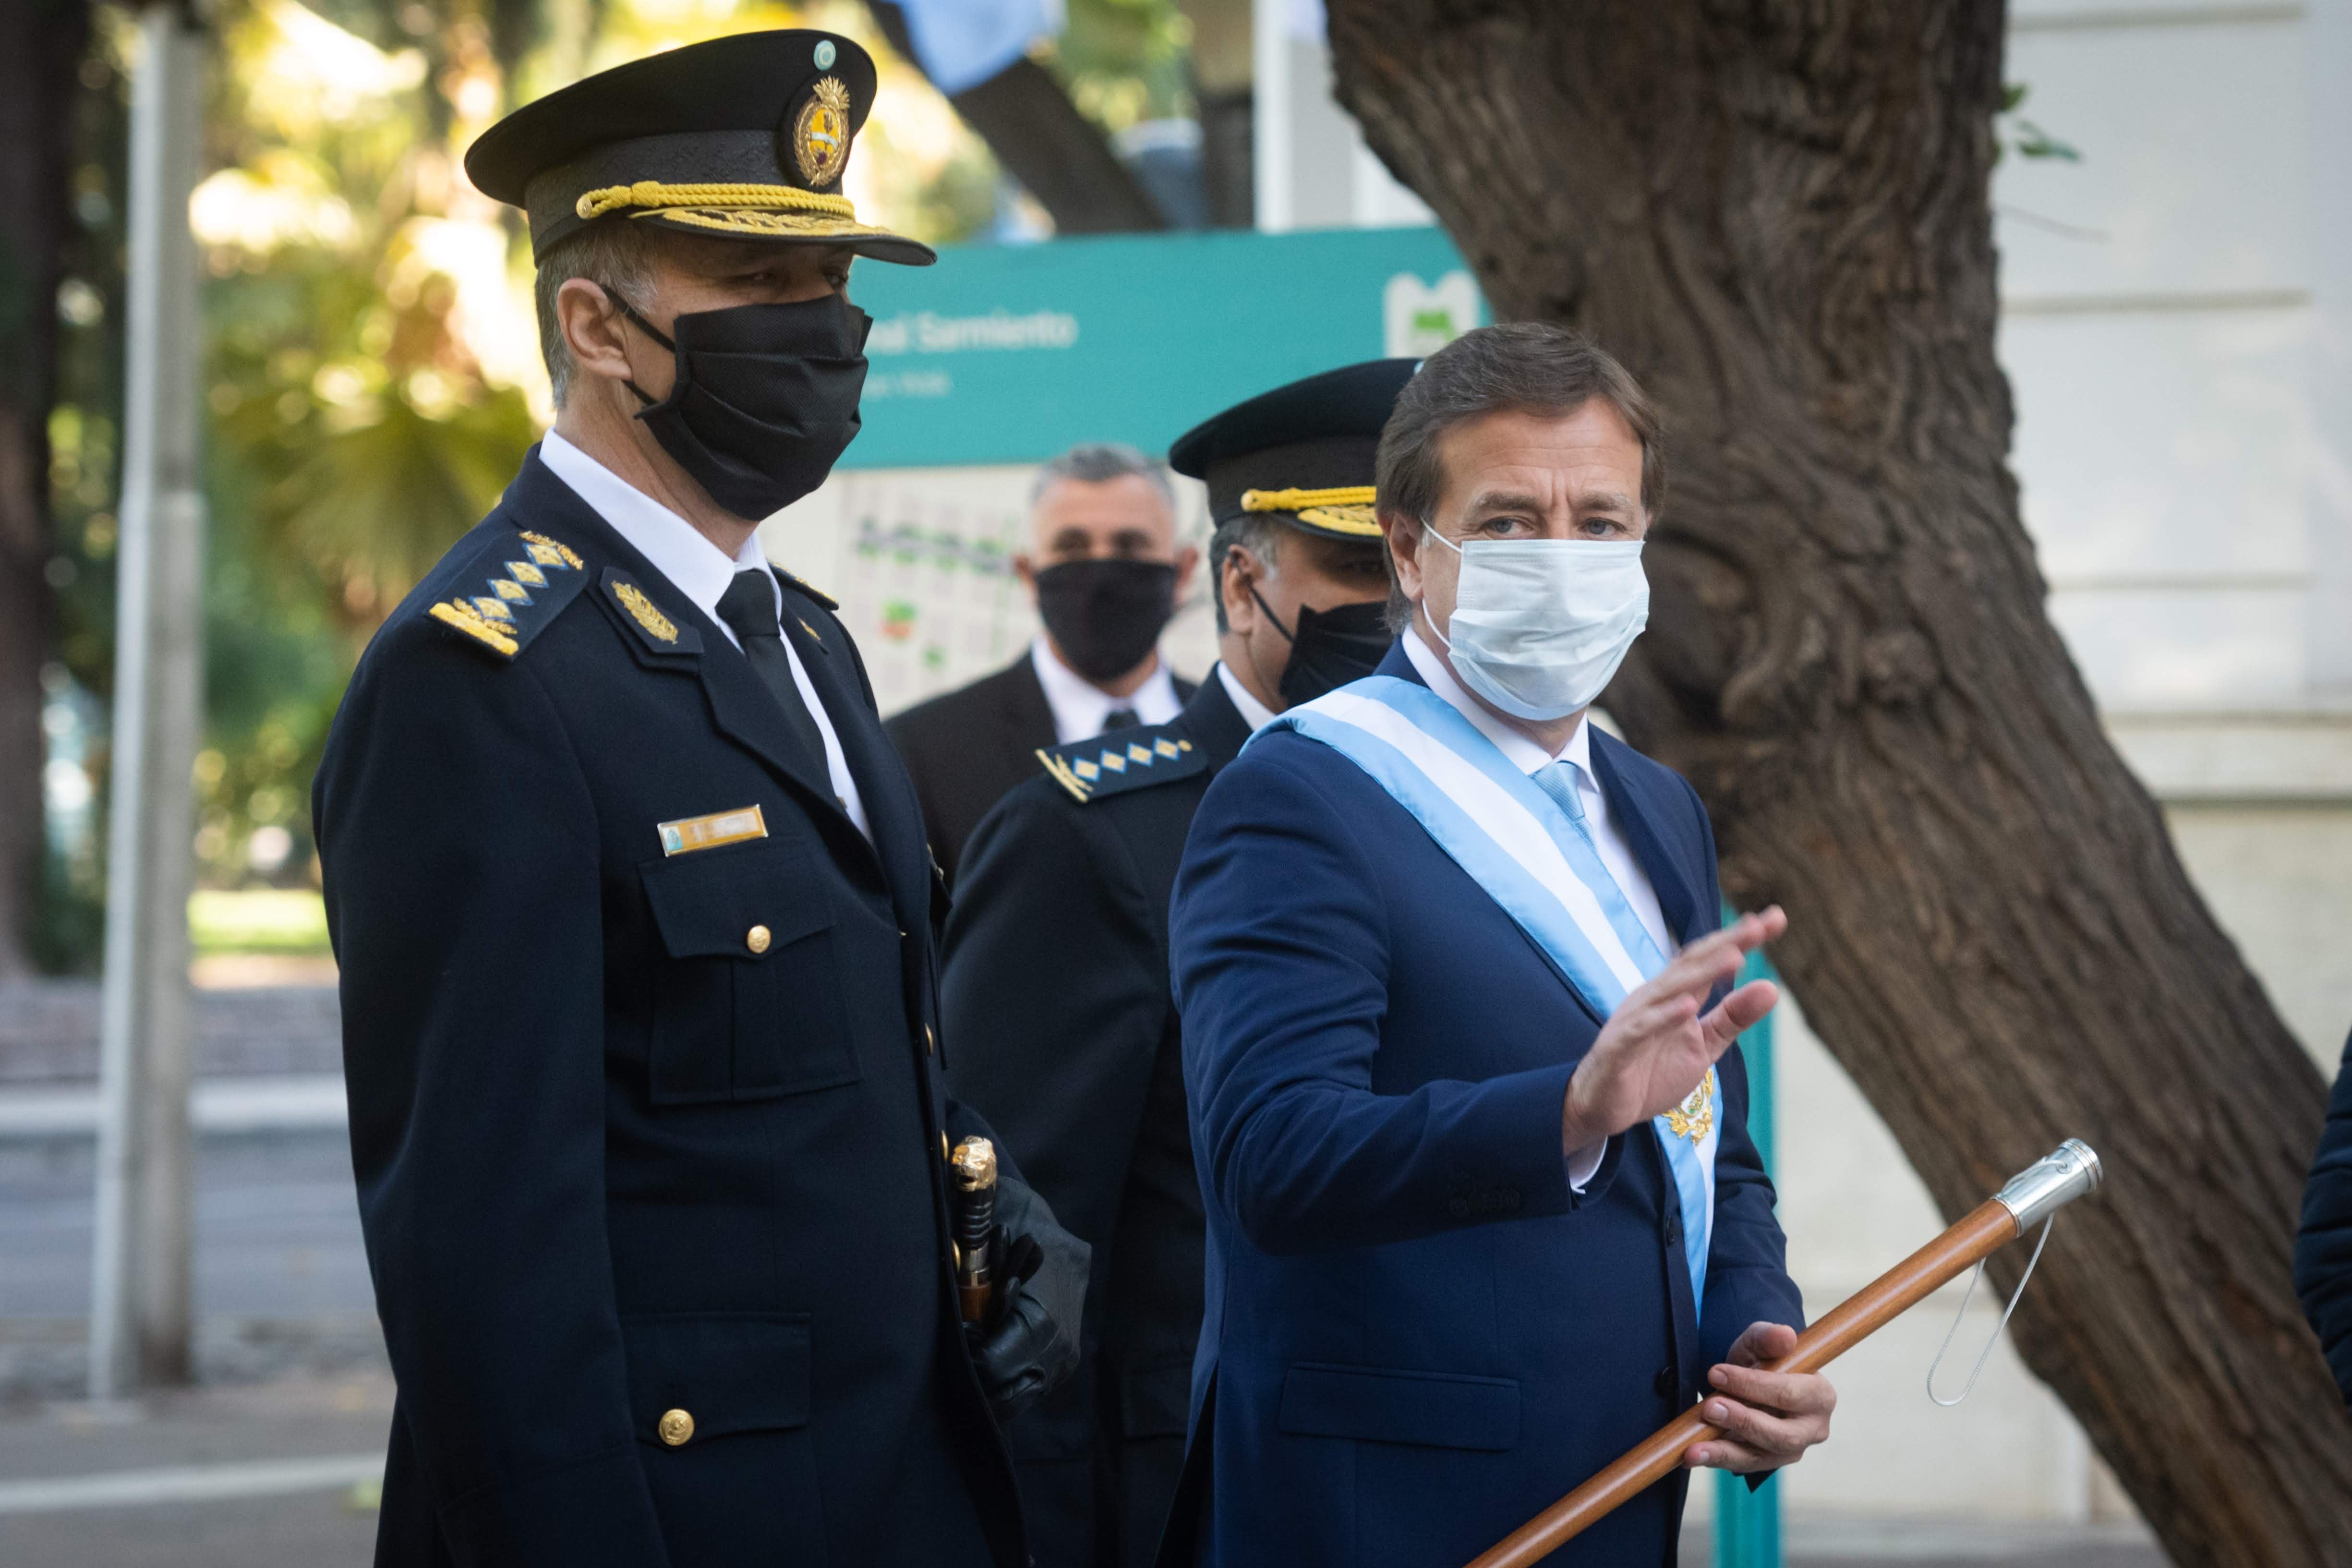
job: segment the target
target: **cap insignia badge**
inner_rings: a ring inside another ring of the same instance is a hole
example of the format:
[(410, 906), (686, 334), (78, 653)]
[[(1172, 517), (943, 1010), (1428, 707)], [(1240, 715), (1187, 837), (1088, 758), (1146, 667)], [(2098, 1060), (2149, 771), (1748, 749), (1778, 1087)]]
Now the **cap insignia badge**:
[(836, 78), (822, 78), (795, 116), (793, 130), (793, 145), (800, 172), (812, 189), (832, 185), (840, 177), (847, 159), (851, 134), (849, 90)]
[(635, 584), (614, 582), (612, 588), (617, 600), (637, 623), (652, 637), (665, 643), (675, 643), (677, 638), (677, 628)]
[(830, 69), (836, 59), (836, 48), (832, 39), (822, 39), (816, 45), (814, 51), (814, 63), (819, 70)]

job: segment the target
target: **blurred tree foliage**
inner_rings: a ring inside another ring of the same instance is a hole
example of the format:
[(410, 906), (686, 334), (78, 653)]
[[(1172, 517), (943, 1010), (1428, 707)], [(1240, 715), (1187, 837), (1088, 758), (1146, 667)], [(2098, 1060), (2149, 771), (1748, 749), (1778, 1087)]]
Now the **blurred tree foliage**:
[[(865, 40), (883, 65), (879, 100), (851, 193), (894, 226), (942, 244), (984, 236), (995, 215), (998, 173), (986, 150), (912, 68), (890, 55), (859, 0), (218, 0), (206, 168), (191, 211), (205, 265), (208, 550), (206, 743), (198, 759), (200, 879), (214, 887), (309, 880), (309, 784), (344, 682), (367, 637), (440, 554), (492, 505), (550, 414), (530, 312), (528, 247), (516, 216), (472, 191), (458, 168), (463, 148), (507, 107), (659, 47), (759, 26), (822, 26)], [(50, 417), (57, 626), (48, 689), (52, 758), (80, 765), (91, 785), (81, 811), (60, 810), (39, 958), (51, 970), (93, 967), (101, 923), (105, 705), (112, 689), (128, 82), (136, 35), (130, 13), (103, 5), (79, 78), (71, 153), (77, 223), (61, 291), (59, 389)], [(1075, 0), (1054, 64), (1107, 130), (1185, 110), (1181, 18), (1165, 0)]]
[(1066, 0), (1066, 30), (1047, 47), (1046, 60), (1082, 110), (1113, 134), (1143, 121), (1191, 116), (1194, 110), (1186, 69), (1192, 26), (1174, 0)]

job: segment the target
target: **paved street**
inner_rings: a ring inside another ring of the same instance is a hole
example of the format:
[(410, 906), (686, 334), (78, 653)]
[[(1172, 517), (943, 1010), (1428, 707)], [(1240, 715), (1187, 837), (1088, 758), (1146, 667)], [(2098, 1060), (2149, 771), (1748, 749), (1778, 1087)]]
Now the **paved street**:
[[(370, 1561), (373, 1522), (370, 1486), (392, 1400), (388, 1377), (373, 1373), (191, 1391), (104, 1413), (79, 1405), (19, 1405), (0, 1415), (0, 1568), (361, 1568)], [(1789, 1525), (1789, 1568), (2162, 1568), (2154, 1548), (2104, 1531), (1996, 1531), (1956, 1521), (1798, 1521)], [(1687, 1568), (1705, 1568), (1709, 1557), (1704, 1534), (1692, 1531), (1683, 1555)]]
[[(82, 1404), (94, 1149), (87, 1132), (94, 999), (86, 986), (50, 984), (0, 995), (0, 1568), (360, 1568), (371, 1560), (373, 1492), (392, 1401), (356, 1219), (345, 1135), (337, 1119), (331, 994), (298, 990), (202, 994), (195, 1279), (200, 1387), (105, 1410)], [(1990, 1529), (1966, 1521), (1793, 1519), (1786, 1530), (1791, 1568), (2160, 1568), (2161, 1556), (2135, 1531)], [(1683, 1553), (1687, 1568), (1705, 1568), (1708, 1542), (1694, 1530)]]

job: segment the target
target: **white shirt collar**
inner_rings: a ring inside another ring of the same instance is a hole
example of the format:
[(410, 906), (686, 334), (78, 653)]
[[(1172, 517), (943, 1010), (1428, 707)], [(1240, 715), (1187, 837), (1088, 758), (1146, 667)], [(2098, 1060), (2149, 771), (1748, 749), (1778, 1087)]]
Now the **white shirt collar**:
[(1110, 712), (1122, 708), (1133, 710), (1142, 725), (1169, 723), (1182, 710), (1164, 656), (1143, 684), (1126, 697), (1116, 697), (1105, 692), (1061, 662), (1042, 633), (1032, 641), (1031, 663), (1055, 721), (1057, 744), (1087, 739), (1102, 732)]
[(1445, 658), (1426, 644), (1417, 617), (1403, 640), (1405, 653), (1426, 684), (1496, 745), (1515, 766), (1529, 775), (1556, 760), (1571, 763), (1585, 782), (1594, 778), (1591, 758), (1591, 723), (1588, 712), (1576, 726), (1565, 746), (1557, 753), (1549, 753), (1480, 704), (1461, 684)]
[(1255, 698), (1233, 673), (1223, 661), (1220, 661), (1213, 669), (1227, 695), (1254, 734), (1274, 720), (1276, 714)]
[[(541, 459), (667, 579), (735, 642), (735, 634), (717, 615), (718, 604), (739, 571), (769, 568), (755, 533), (748, 537), (736, 555), (731, 558), (685, 519), (632, 486), (551, 428), (541, 439)], [(776, 586), (777, 605), (782, 615), (781, 585)]]

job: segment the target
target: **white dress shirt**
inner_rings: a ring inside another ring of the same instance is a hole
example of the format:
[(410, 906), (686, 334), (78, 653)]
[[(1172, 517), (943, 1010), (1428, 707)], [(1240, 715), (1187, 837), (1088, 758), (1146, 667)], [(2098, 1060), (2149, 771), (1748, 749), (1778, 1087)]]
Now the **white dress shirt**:
[(1137, 690), (1126, 697), (1113, 697), (1072, 670), (1055, 655), (1046, 637), (1041, 633), (1033, 642), (1030, 659), (1055, 721), (1057, 744), (1089, 739), (1104, 731), (1106, 720), (1112, 711), (1123, 708), (1134, 710), (1140, 724), (1156, 725), (1171, 721), (1183, 707), (1164, 657)]
[[(718, 614), (718, 604), (740, 571), (755, 569), (769, 573), (781, 619), (783, 599), (754, 532), (732, 559), (686, 520), (633, 487), (557, 432), (550, 429), (541, 443), (541, 459), (630, 544), (667, 581), (709, 617), (739, 650), (740, 639)], [(794, 682), (822, 738), (830, 784), (846, 815), (870, 843), (874, 839), (856, 780), (851, 773), (835, 729), (790, 638), (782, 638)]]
[(1224, 662), (1221, 661), (1214, 667), (1214, 675), (1221, 682), (1227, 695), (1254, 734), (1272, 721), (1276, 714), (1255, 698), (1230, 670)]
[[(1461, 684), (1444, 657), (1427, 646), (1417, 620), (1402, 641), (1405, 652), (1423, 681), (1498, 747), (1512, 764), (1529, 775), (1558, 761), (1571, 763), (1586, 822), (1599, 858), (1662, 953), (1670, 957), (1679, 947), (1669, 935), (1654, 889), (1621, 830), (1611, 821), (1606, 798), (1591, 766), (1591, 717), (1580, 721), (1567, 744), (1552, 754), (1480, 705)], [(1580, 1193), (1605, 1154), (1605, 1142), (1575, 1151), (1570, 1156), (1570, 1184)]]

